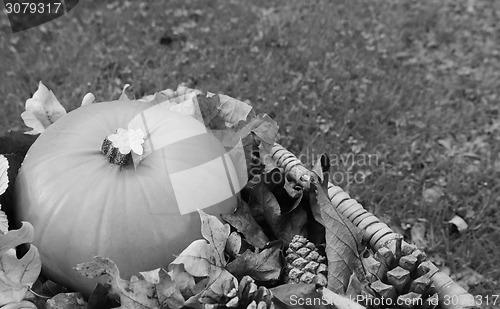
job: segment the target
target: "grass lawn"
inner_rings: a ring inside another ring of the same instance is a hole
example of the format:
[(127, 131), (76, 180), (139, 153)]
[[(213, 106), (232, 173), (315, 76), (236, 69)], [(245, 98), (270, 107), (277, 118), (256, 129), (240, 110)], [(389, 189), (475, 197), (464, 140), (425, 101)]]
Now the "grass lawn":
[[(82, 1), (70, 14), (37, 28), (15, 34), (11, 34), (5, 14), (1, 17), (0, 56), (0, 130), (23, 129), (20, 113), (41, 79), (68, 110), (76, 108), (89, 90), (100, 101), (118, 98), (124, 84), (130, 83), (137, 98), (184, 82), (189, 86), (247, 100), (260, 112), (268, 112), (280, 125), (280, 142), (308, 164), (325, 151), (333, 159), (332, 181), (344, 188), (370, 211), (422, 246), (432, 259), (474, 294), (491, 295), (500, 292), (500, 103), (500, 2), (488, 0), (369, 1), (365, 0), (300, 1), (296, 0), (249, 1), (237, 0), (109, 1)], [(456, 214), (467, 221), (468, 229), (460, 234), (451, 232), (447, 222)]]

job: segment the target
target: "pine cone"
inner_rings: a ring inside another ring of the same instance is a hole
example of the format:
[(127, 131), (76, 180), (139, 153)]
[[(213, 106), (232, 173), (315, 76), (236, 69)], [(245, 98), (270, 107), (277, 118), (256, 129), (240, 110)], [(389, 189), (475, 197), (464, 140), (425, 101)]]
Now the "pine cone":
[(326, 258), (319, 253), (315, 245), (304, 237), (296, 234), (293, 238), (286, 253), (285, 283), (315, 283), (323, 286), (327, 286), (327, 265), (325, 264)]
[(370, 283), (368, 292), (375, 298), (380, 298), (380, 301), (367, 301), (366, 305), (370, 308), (377, 308), (371, 304), (380, 304), (382, 308), (391, 308), (390, 303), (394, 308), (417, 309), (430, 309), (436, 307), (437, 304), (435, 292), (432, 287), (430, 277), (437, 269), (433, 264), (428, 262), (424, 253), (416, 248), (416, 246), (405, 243), (399, 237), (387, 247), (380, 248), (374, 255), (363, 260), (364, 267), (367, 272), (367, 277)]
[(272, 292), (265, 287), (262, 286), (258, 287), (250, 276), (244, 276), (238, 285), (236, 280), (229, 282), (224, 288), (224, 295), (216, 295), (209, 289), (202, 294), (199, 301), (204, 304), (204, 309), (221, 309), (225, 308), (244, 309), (275, 309), (274, 305), (272, 301)]

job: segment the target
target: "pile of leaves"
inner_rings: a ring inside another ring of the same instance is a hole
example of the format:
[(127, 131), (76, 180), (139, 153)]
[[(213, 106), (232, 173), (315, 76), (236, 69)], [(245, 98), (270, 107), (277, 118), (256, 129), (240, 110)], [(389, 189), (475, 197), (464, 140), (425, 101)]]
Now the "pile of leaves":
[[(0, 157), (0, 190), (2, 207), (0, 211), (0, 261), (3, 266), (0, 272), (0, 308), (128, 308), (235, 307), (244, 308), (248, 306), (294, 308), (312, 305), (317, 308), (356, 308), (362, 306), (348, 299), (365, 293), (362, 288), (365, 276), (362, 259), (365, 246), (362, 242), (361, 231), (336, 211), (326, 193), (329, 162), (325, 156), (312, 167), (310, 186), (306, 188), (285, 176), (285, 172), (272, 161), (270, 152), (278, 131), (278, 125), (266, 114), (255, 115), (253, 109), (243, 102), (221, 95), (206, 96), (200, 92), (197, 96), (206, 126), (215, 130), (229, 127), (243, 140), (248, 168), (249, 181), (241, 192), (236, 211), (218, 218), (200, 211), (202, 239), (193, 242), (165, 269), (146, 270), (126, 279), (120, 277), (119, 269), (109, 258), (98, 256), (86, 263), (75, 265), (75, 270), (85, 277), (92, 278), (103, 276), (106, 283), (98, 285), (87, 300), (81, 294), (72, 292), (40, 275), (41, 263), (36, 247), (28, 244), (33, 240), (33, 227), (25, 221), (19, 229), (9, 230), (9, 226), (17, 226), (13, 214), (12, 189), (18, 169), (27, 151), (38, 135), (66, 112), (52, 92), (41, 83), (38, 90), (26, 103), (26, 111), (21, 115), (26, 125), (33, 129), (25, 134), (11, 131), (0, 139)], [(305, 237), (327, 258), (327, 287), (313, 283), (288, 283), (285, 279), (285, 252), (296, 234)], [(167, 90), (139, 99), (145, 102), (161, 102), (193, 91), (181, 86), (175, 91)], [(82, 105), (93, 104), (94, 97), (90, 93), (84, 97)], [(257, 301), (243, 304), (241, 298), (253, 294)], [(125, 87), (121, 100), (129, 100)], [(237, 294), (240, 298), (230, 304), (229, 300), (234, 299)], [(258, 297), (268, 300), (258, 302)]]

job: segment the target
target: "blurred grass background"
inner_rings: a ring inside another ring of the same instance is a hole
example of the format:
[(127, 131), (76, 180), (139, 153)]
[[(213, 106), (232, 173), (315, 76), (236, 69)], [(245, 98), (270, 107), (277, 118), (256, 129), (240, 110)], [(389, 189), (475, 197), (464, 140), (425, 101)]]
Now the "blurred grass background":
[[(101, 101), (117, 99), (124, 84), (130, 83), (136, 98), (184, 83), (190, 86), (247, 100), (260, 112), (269, 113), (280, 125), (280, 142), (309, 164), (326, 151), (333, 159), (335, 181), (368, 209), (424, 248), (432, 260), (475, 294), (492, 295), (500, 292), (500, 181), (500, 120), (499, 116), (500, 68), (500, 2), (488, 0), (369, 1), (365, 0), (300, 1), (296, 0), (231, 0), (107, 1), (82, 1), (67, 15), (40, 27), (12, 35), (5, 13), (1, 16), (0, 57), (0, 130), (24, 129), (20, 114), (41, 80), (68, 110), (78, 107), (84, 95), (90, 91)], [(456, 214), (465, 219), (469, 227), (464, 233), (454, 233), (447, 222)], [(349, 155), (357, 160), (340, 160)]]

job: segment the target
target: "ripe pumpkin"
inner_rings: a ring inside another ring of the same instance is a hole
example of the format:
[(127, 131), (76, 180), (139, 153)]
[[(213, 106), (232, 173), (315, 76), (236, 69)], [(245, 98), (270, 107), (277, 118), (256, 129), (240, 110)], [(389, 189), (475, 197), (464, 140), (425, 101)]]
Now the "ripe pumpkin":
[[(119, 128), (125, 128), (133, 117), (152, 105), (134, 101), (111, 101), (81, 107), (69, 113), (45, 130), (28, 151), (16, 181), (15, 194), (18, 219), (31, 222), (35, 229), (35, 244), (40, 251), (44, 272), (50, 279), (89, 295), (97, 282), (81, 277), (73, 268), (79, 263), (90, 261), (92, 257), (99, 255), (113, 259), (119, 267), (122, 277), (126, 278), (139, 272), (167, 266), (177, 255), (194, 240), (201, 238), (199, 214), (195, 211), (181, 215), (172, 184), (165, 170), (166, 157), (168, 157), (168, 170), (187, 171), (183, 176), (190, 175), (193, 162), (209, 161), (225, 150), (220, 143), (210, 148), (205, 147), (207, 143), (189, 143), (176, 147), (166, 147), (154, 152), (143, 160), (136, 168), (132, 165), (122, 167), (109, 162), (101, 151), (102, 142)], [(202, 201), (207, 196), (219, 198), (219, 202), (203, 210), (214, 215), (232, 212), (236, 206), (235, 192), (228, 197), (216, 196), (226, 192), (230, 181), (227, 170), (222, 172), (226, 180), (215, 173), (192, 174), (192, 183), (182, 183), (183, 195)], [(173, 112), (166, 112), (165, 116), (174, 120), (162, 123), (165, 134), (178, 134), (196, 135), (204, 125), (194, 118)], [(229, 160), (226, 164), (230, 175), (234, 169)]]

